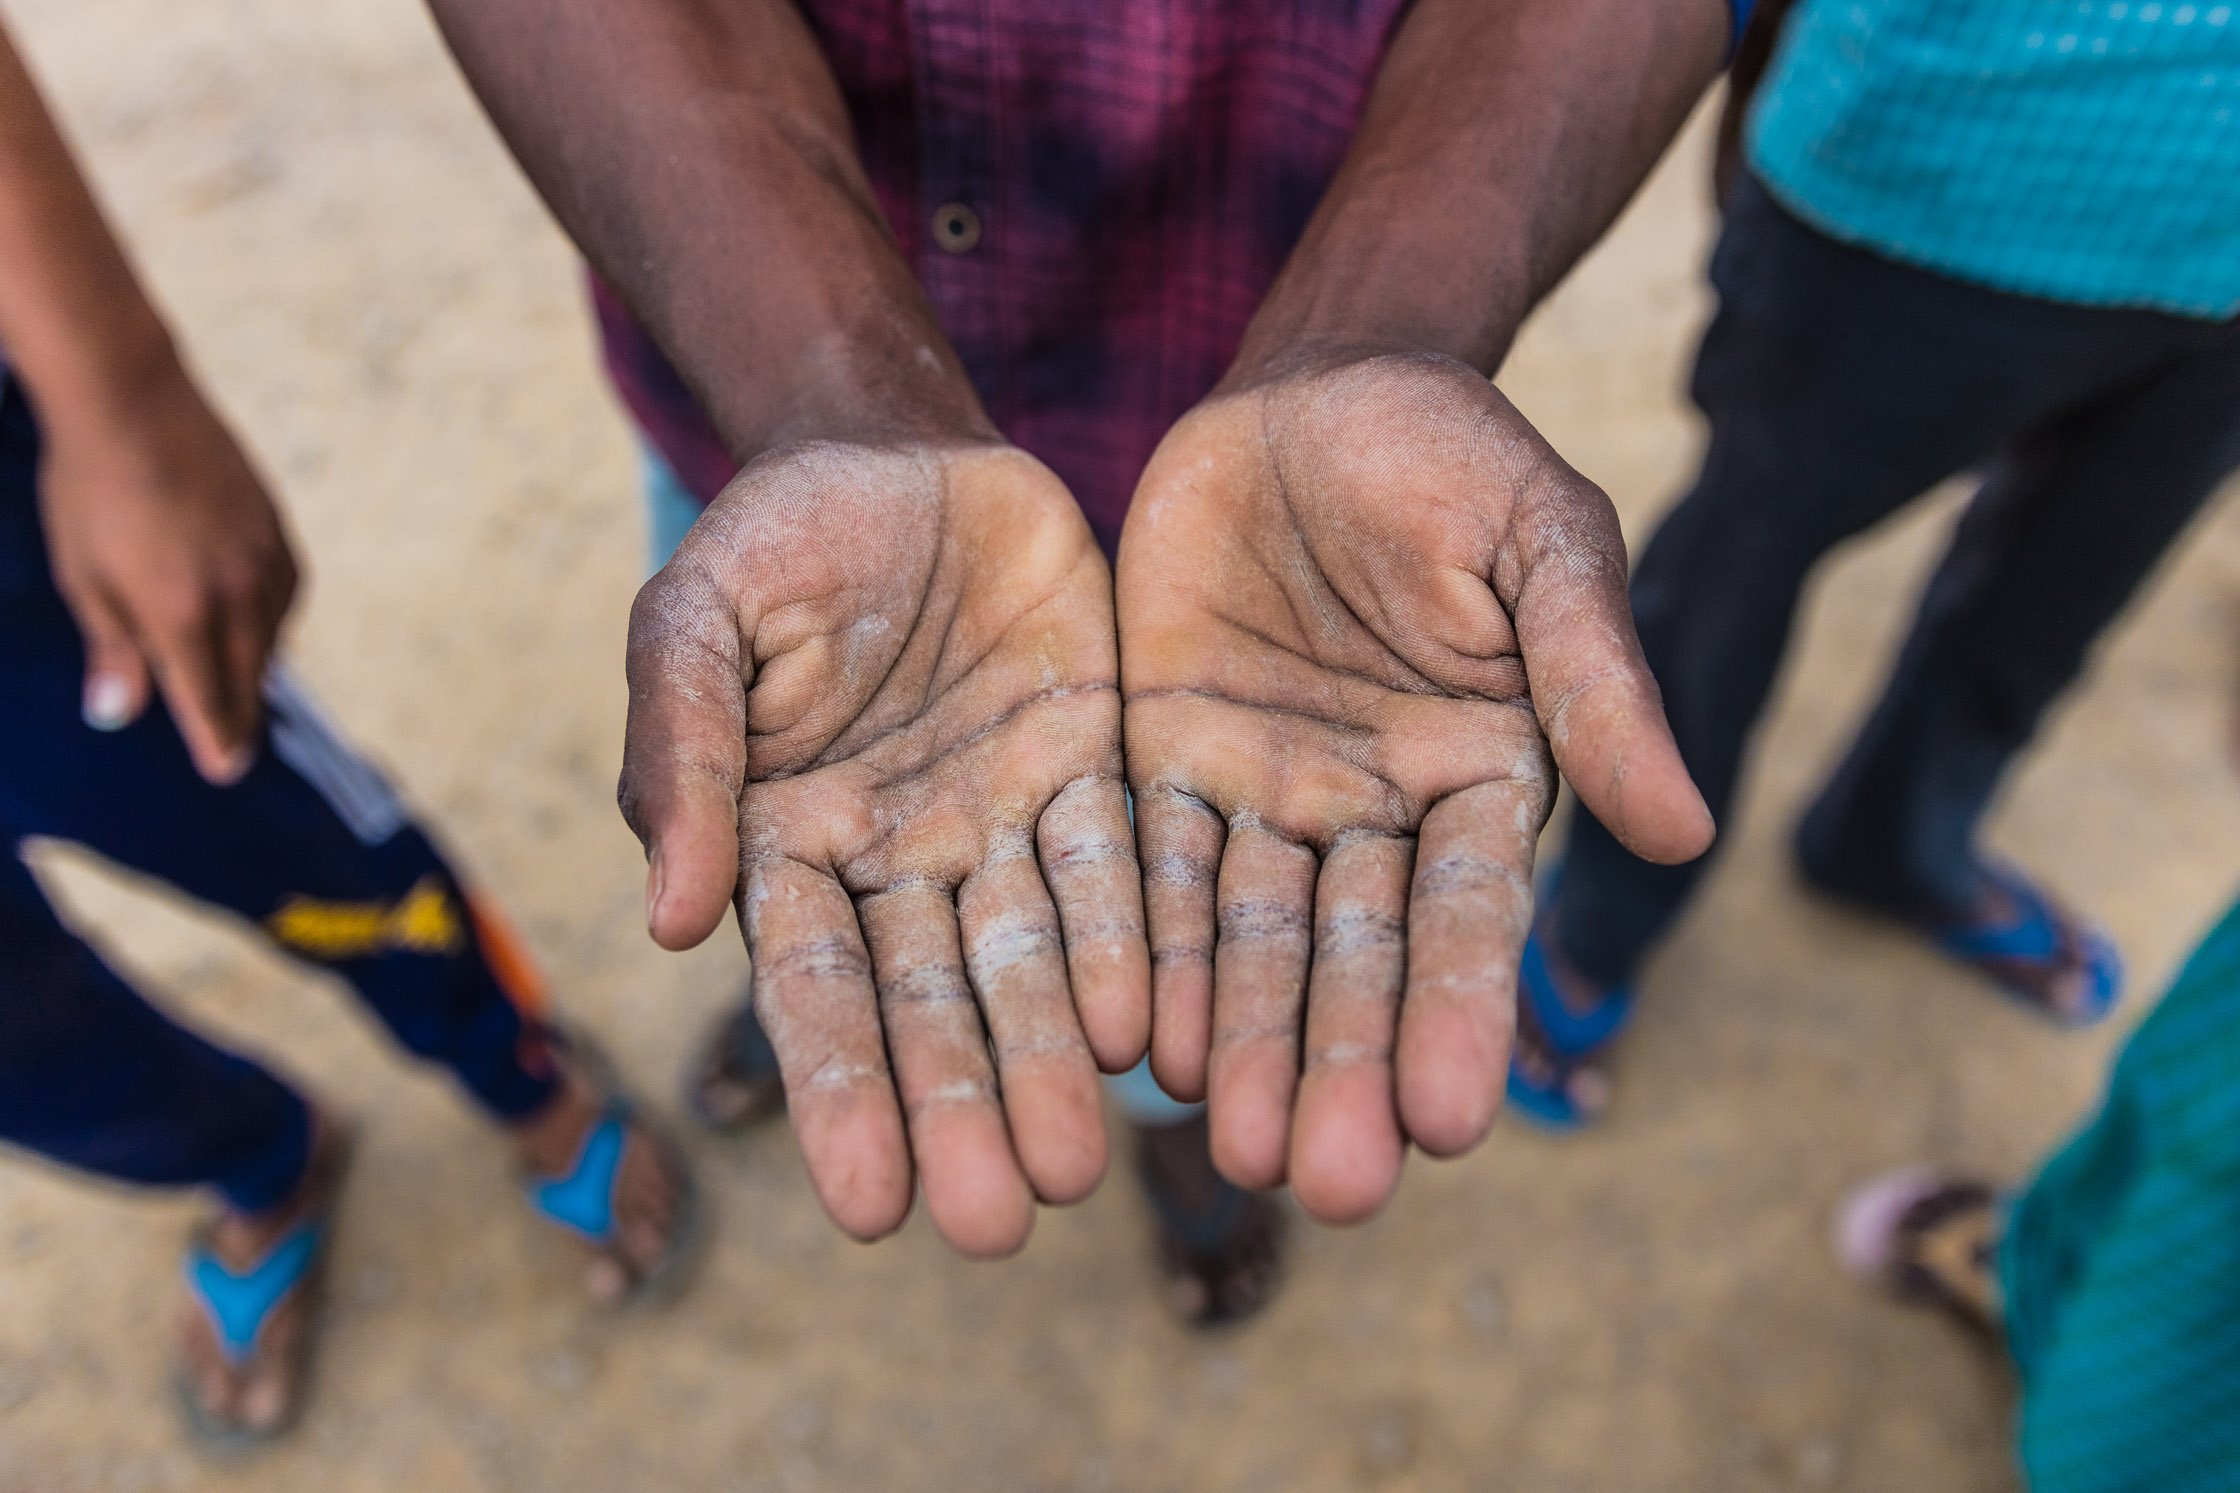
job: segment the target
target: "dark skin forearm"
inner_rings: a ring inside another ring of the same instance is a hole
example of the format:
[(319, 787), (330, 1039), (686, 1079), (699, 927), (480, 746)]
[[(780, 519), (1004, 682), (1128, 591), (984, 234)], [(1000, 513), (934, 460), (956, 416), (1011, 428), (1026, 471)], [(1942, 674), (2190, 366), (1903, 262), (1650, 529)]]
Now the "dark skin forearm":
[(236, 780), (252, 760), (261, 713), (259, 684), (298, 579), (279, 517), (249, 461), (189, 377), (162, 319), (141, 288), (8, 37), (0, 31), (0, 344), (41, 417), (45, 436), (39, 471), (39, 501), (52, 574), (85, 642), (85, 718), (99, 729), (114, 729), (137, 717), (160, 688), (198, 770), (215, 783)]
[(643, 0), (623, 6), (589, 0), (431, 0), (444, 34), (500, 130), (570, 235), (649, 328), (742, 461), (776, 445), (817, 438), (865, 441), (988, 439), (994, 432), (887, 227), (860, 164), (839, 91), (810, 31), (785, 0)]
[(0, 344), (34, 396), (48, 425), (69, 431), (110, 425), (149, 383), (176, 373), (175, 350), (159, 316), (144, 295), (16, 52), (0, 31)]
[(1719, 70), (1731, 14), (1721, 0), (1584, 0), (1486, 5), (1463, 0), (1423, 0), (1399, 27), (1344, 165), (1248, 332), (1229, 385), (1245, 384), (1317, 358), (1377, 350), (1437, 351), (1491, 373), (1527, 313), (1613, 220)]
[(1624, 544), (1609, 500), (1563, 461), (1488, 381), (1524, 316), (1615, 216), (1715, 73), (1728, 31), (1722, 0), (1424, 0), (1399, 28), (1349, 155), (1255, 321), (1225, 384), (1170, 432), (1147, 467), (1123, 532), (1116, 572), (1127, 768), (1134, 797), (1154, 976), (1152, 1066), (1173, 1093), (1206, 1096), (1215, 1164), (1240, 1187), (1291, 1186), (1307, 1212), (1331, 1222), (1368, 1217), (1396, 1186), (1407, 1147), (1455, 1156), (1485, 1135), (1502, 1097), (1535, 848), (1561, 770), (1585, 806), (1639, 856), (1670, 863), (1702, 853), (1713, 827), (1675, 746), (1630, 621)]

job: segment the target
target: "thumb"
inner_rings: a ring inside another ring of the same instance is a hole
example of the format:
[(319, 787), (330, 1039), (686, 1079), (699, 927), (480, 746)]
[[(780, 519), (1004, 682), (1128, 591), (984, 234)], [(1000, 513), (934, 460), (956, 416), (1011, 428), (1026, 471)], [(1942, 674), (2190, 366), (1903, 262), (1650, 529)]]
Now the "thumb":
[(1535, 709), (1558, 765), (1585, 807), (1633, 853), (1653, 862), (1672, 864), (1692, 859), (1707, 850), (1715, 833), (1712, 818), (1681, 757), (1632, 622), (1623, 539), (1613, 507), (1601, 491), (1556, 460), (1518, 504), (1514, 531), (1516, 584), (1510, 605)]
[(745, 779), (746, 670), (735, 614), (705, 576), (673, 562), (644, 586), (633, 609), (628, 648), (629, 706), (618, 800), (626, 820), (642, 841), (648, 854), (647, 915), (649, 934), (663, 947), (677, 951), (698, 944), (718, 926), (736, 890), (739, 865), (739, 803)]
[(85, 649), (85, 672), (80, 709), (86, 725), (102, 732), (118, 731), (142, 715), (150, 699), (150, 674), (147, 660), (121, 619), (103, 602), (77, 608), (79, 626)]

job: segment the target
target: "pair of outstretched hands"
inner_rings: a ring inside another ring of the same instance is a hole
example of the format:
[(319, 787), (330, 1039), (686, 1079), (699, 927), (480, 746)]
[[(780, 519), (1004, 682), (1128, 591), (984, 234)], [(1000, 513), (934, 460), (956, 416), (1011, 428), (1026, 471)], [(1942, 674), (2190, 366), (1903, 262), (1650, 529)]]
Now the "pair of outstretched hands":
[[(1472, 367), (1426, 354), (1341, 358), (1218, 393), (1174, 427), (1145, 471), (1123, 532), (1116, 583), (1071, 496), (1046, 467), (1003, 444), (784, 446), (749, 464), (640, 595), (632, 620), (623, 810), (649, 848), (648, 924), (664, 946), (698, 943), (736, 901), (755, 966), (755, 1004), (781, 1058), (794, 1124), (821, 1199), (844, 1230), (871, 1238), (899, 1225), (920, 1179), (937, 1228), (966, 1253), (1003, 1254), (1025, 1240), (1037, 1203), (1079, 1200), (1107, 1160), (1096, 1078), (1142, 1057), (1175, 1096), (1208, 1096), (1215, 1163), (1244, 1186), (1289, 1182), (1306, 1210), (1329, 1221), (1371, 1215), (1396, 1185), (1406, 1144), (1453, 1156), (1484, 1136), (1502, 1093), (1534, 849), (1562, 768), (1586, 806), (1643, 856), (1678, 861), (1704, 849), (1712, 826), (1676, 752), (1629, 619), (1623, 544), (1612, 509)], [(255, 750), (259, 678), (294, 591), (295, 571), (277, 511), (228, 433), (175, 366), (121, 431), (55, 425), (41, 484), (55, 577), (88, 637), (88, 719), (119, 725), (160, 689), (205, 777), (233, 781)]]
[(1585, 805), (1640, 855), (1671, 862), (1701, 853), (1713, 826), (1677, 754), (1629, 618), (1624, 545), (1609, 500), (1562, 461), (1481, 373), (1437, 356), (1368, 354), (1218, 392), (1171, 430), (1143, 474), (1110, 571), (1070, 493), (1047, 468), (1012, 446), (797, 445), (768, 452), (740, 473), (637, 599), (621, 807), (649, 850), (648, 927), (665, 947), (697, 944), (735, 903), (753, 961), (756, 1009), (780, 1057), (793, 1123), (821, 1201), (842, 1229), (868, 1239), (898, 1227), (920, 1182), (937, 1229), (967, 1254), (1001, 1255), (1024, 1242), (1038, 1202), (1071, 1203), (1094, 1189), (1107, 1160), (1096, 1078), (1142, 1058), (1173, 1096), (1207, 1099), (1215, 1163), (1241, 1186), (1289, 1184), (1308, 1213), (1335, 1222), (1372, 1215), (1395, 1188), (1407, 1145), (1454, 1156), (1487, 1133), (1503, 1088), (1534, 852), (1562, 770)]

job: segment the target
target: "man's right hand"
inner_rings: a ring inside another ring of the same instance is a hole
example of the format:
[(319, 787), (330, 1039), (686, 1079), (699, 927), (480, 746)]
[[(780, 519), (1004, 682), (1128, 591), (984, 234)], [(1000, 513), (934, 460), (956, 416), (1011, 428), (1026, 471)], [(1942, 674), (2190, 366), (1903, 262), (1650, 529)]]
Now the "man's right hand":
[(1036, 1201), (1071, 1203), (1095, 1187), (1107, 1158), (1095, 1070), (1129, 1066), (1149, 1040), (1149, 965), (1138, 874), (1121, 771), (1120, 706), (1109, 571), (1068, 491), (1043, 465), (1010, 447), (815, 443), (772, 450), (741, 472), (638, 598), (629, 634), (630, 713), (620, 800), (648, 852), (648, 927), (666, 948), (699, 943), (735, 902), (754, 963), (754, 1005), (780, 1056), (794, 1126), (821, 1200), (843, 1229), (867, 1239), (898, 1227), (912, 1199), (913, 1161), (938, 1230), (966, 1254), (1004, 1255), (1025, 1241)]

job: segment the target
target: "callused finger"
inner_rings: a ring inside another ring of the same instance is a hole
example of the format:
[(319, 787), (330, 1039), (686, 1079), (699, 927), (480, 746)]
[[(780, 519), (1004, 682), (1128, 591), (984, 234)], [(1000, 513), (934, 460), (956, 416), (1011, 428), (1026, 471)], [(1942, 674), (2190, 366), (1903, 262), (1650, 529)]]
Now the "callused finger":
[(1315, 932), (1306, 1011), (1304, 1059), (1291, 1146), (1290, 1177), (1295, 1195), (1308, 1213), (1327, 1222), (1356, 1222), (1371, 1215), (1386, 1202), (1399, 1178), (1404, 1146), (1396, 1108), (1392, 1056), (1407, 961), (1406, 910), (1414, 848), (1412, 839), (1385, 834), (1344, 835), (1323, 860), (1315, 894)]
[(879, 1004), (909, 1135), (930, 1215), (944, 1238), (967, 1255), (994, 1258), (1022, 1245), (1032, 1225), (1034, 1201), (1012, 1151), (981, 1017), (964, 969), (955, 908), (945, 890), (928, 883), (908, 883), (861, 898), (859, 904), (879, 994)]
[(1409, 1138), (1435, 1156), (1458, 1155), (1484, 1138), (1504, 1090), (1513, 1025), (1518, 961), (1531, 914), (1531, 871), (1536, 839), (1546, 816), (1550, 786), (1544, 772), (1472, 786), (1441, 801), (1427, 815), (1421, 828), (1410, 900), (1407, 985), (1400, 1021), (1395, 1071), (1401, 1120)]
[(1002, 846), (959, 889), (957, 901), (967, 966), (992, 1042), (1013, 1149), (1038, 1197), (1053, 1204), (1077, 1202), (1095, 1188), (1106, 1164), (1106, 1144), (1096, 1069), (1070, 994), (1059, 917), (1022, 831), (1016, 845)]
[(1136, 832), (1140, 847), (1152, 976), (1151, 1065), (1162, 1088), (1179, 1099), (1194, 1100), (1205, 1096), (1212, 1025), (1217, 886), (1228, 827), (1204, 801), (1168, 784), (1154, 783), (1140, 787), (1134, 801)]
[(1269, 1188), (1284, 1181), (1292, 1105), (1298, 1081), (1301, 1019), (1310, 957), (1311, 918), (1317, 862), (1313, 851), (1247, 821), (1232, 828), (1222, 862), (1218, 886), (1218, 939), (1215, 951), (1213, 1032), (1207, 1071), (1210, 1133), (1215, 1164), (1233, 1183), (1246, 1188)]
[(1044, 811), (1037, 833), (1043, 875), (1059, 915), (1074, 1005), (1096, 1061), (1108, 1072), (1123, 1072), (1142, 1058), (1151, 1034), (1151, 983), (1142, 886), (1124, 785), (1115, 778), (1095, 776), (1067, 785)]
[(868, 958), (851, 899), (833, 877), (795, 861), (772, 857), (750, 867), (739, 910), (752, 960), (755, 1010), (779, 1057), (792, 1125), (820, 1199), (839, 1227), (861, 1239), (877, 1238), (899, 1226), (911, 1205), (912, 1168), (884, 1043)]

